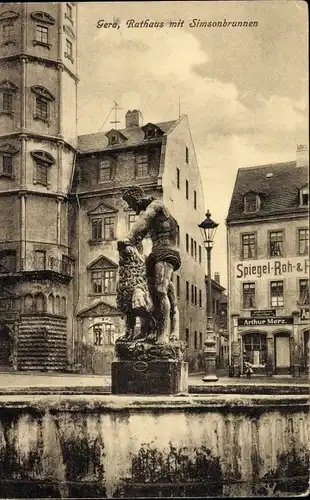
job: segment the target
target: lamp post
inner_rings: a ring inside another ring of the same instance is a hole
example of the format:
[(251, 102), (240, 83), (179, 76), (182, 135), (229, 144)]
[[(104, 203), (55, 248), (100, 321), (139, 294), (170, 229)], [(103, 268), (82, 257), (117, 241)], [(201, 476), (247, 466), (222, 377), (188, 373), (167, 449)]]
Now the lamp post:
[(214, 238), (218, 224), (211, 219), (211, 215), (208, 209), (206, 215), (206, 219), (198, 225), (201, 231), (203, 239), (203, 243), (207, 253), (207, 272), (208, 276), (207, 303), (207, 316), (206, 335), (204, 343), (204, 356), (205, 374), (202, 380), (205, 382), (214, 382), (218, 380), (216, 373), (216, 351), (215, 347), (216, 343), (213, 327), (212, 298), (212, 289), (211, 266), (211, 254)]

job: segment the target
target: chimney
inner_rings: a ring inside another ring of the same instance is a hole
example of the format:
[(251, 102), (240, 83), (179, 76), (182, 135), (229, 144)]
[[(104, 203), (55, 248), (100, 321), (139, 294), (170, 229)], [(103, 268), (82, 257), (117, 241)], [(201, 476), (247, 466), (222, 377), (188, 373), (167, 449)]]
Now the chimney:
[(125, 124), (126, 128), (137, 127), (141, 126), (140, 125), (139, 123), (140, 113), (141, 115), (140, 111), (135, 109), (135, 110), (132, 111), (128, 110), (125, 116)]
[(309, 165), (309, 160), (308, 149), (307, 145), (300, 144), (302, 145), (297, 145), (296, 156), (296, 166), (299, 167), (304, 167)]
[(216, 272), (214, 274), (214, 281), (216, 281), (219, 285), (220, 283), (220, 273)]

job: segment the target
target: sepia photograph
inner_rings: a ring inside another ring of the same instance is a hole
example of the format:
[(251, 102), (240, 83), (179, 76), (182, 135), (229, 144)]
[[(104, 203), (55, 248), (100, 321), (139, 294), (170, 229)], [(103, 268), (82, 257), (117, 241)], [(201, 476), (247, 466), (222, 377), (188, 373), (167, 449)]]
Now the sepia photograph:
[(309, 5), (303, 0), (115, 1), (87, 2), (0, 2), (0, 499), (156, 498), (305, 497), (309, 492), (309, 63)]

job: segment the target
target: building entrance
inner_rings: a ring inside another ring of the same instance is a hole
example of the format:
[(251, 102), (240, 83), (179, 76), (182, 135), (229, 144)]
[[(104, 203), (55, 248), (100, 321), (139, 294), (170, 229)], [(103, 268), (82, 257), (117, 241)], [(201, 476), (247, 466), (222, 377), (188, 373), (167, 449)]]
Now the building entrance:
[(287, 335), (277, 335), (275, 338), (275, 363), (276, 373), (281, 373), (289, 372), (290, 368), (290, 337)]
[(12, 344), (9, 327), (5, 326), (0, 327), (0, 367), (7, 367), (11, 366), (11, 362), (10, 359), (12, 352)]

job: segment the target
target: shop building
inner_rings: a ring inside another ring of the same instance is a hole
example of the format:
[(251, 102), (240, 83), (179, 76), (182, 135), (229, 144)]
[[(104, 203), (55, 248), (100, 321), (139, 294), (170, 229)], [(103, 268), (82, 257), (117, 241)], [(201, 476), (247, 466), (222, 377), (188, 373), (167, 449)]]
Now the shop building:
[(307, 369), (309, 356), (309, 217), (308, 150), (302, 145), (297, 147), (297, 156), (295, 161), (239, 169), (236, 179), (226, 223), (227, 227), (228, 279), (228, 324), (230, 343), (230, 360), (231, 374), (238, 374), (243, 372), (245, 360), (251, 362), (255, 372), (271, 375), (298, 375)]

